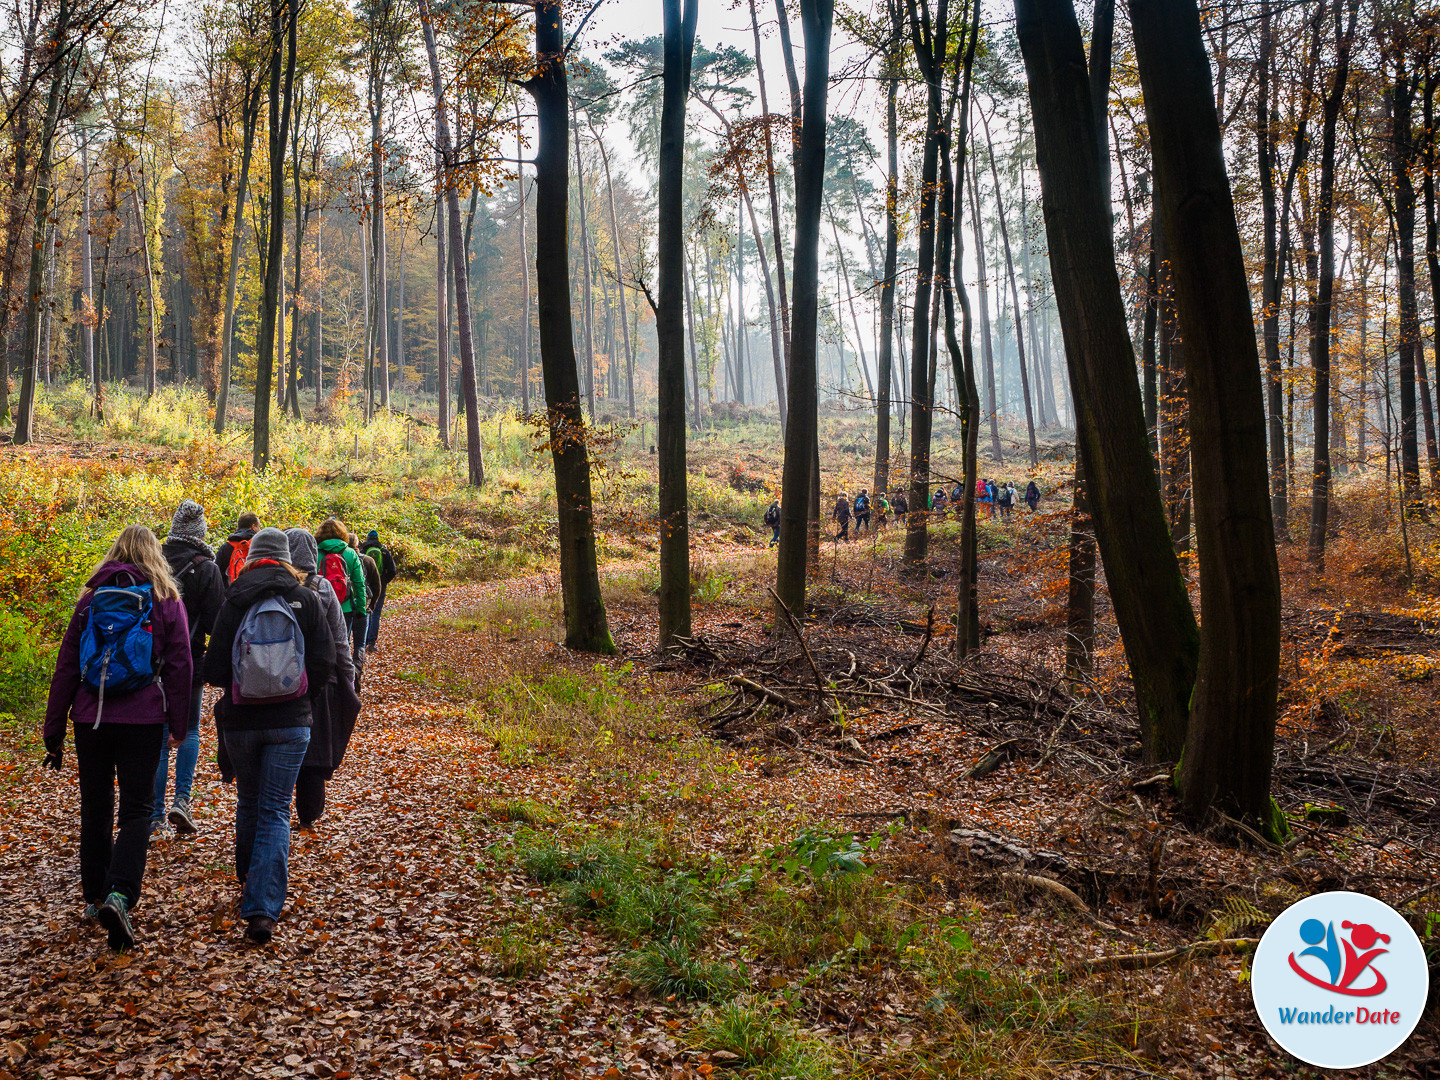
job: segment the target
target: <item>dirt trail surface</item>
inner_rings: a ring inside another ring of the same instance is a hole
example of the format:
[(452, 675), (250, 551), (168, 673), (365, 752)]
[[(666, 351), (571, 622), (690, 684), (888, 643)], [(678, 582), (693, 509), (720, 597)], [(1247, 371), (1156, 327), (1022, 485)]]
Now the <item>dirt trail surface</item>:
[(488, 855), (485, 848), (509, 834), (475, 812), (496, 766), (493, 750), (443, 694), (401, 679), (408, 650), (427, 644), (427, 624), (490, 593), (544, 589), (543, 576), (511, 582), (431, 593), (387, 603), (380, 653), (367, 665), (362, 716), (345, 763), (330, 785), (328, 812), (313, 834), (293, 834), (288, 908), (272, 947), (248, 945), (237, 920), (232, 845), (235, 790), (218, 781), (213, 722), (204, 722), (195, 796), (199, 836), (152, 843), (142, 900), (134, 915), (140, 946), (127, 956), (111, 956), (102, 930), (83, 921), (78, 879), (78, 791), (70, 747), (60, 775), (28, 768), (5, 789), (0, 838), (0, 1077), (134, 1076), (425, 1077), (684, 1075), (689, 1071), (663, 1006), (599, 1004), (608, 944), (581, 929), (560, 929), (561, 951), (544, 975), (517, 983), (484, 975), (485, 938), (539, 908), (539, 890)]

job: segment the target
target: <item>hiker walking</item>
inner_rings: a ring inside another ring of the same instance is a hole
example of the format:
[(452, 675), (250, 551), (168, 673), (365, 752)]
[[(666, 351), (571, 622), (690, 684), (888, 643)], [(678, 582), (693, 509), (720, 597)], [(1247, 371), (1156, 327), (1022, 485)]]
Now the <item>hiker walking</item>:
[(255, 534), (260, 528), (260, 520), (257, 514), (247, 510), (238, 517), (235, 530), (219, 547), (216, 552), (216, 562), (222, 576), (227, 584), (237, 577), (246, 559), (249, 545)]
[(888, 518), (892, 509), (891, 505), (885, 493), (878, 492), (875, 501), (877, 512), (877, 527), (882, 531), (888, 526)]
[(1040, 499), (1040, 492), (1037, 485), (1032, 478), (1027, 485), (1024, 497), (1032, 513), (1037, 510)]
[[(160, 548), (184, 603), (190, 635), (192, 683), (189, 693), (188, 729), (184, 741), (174, 751), (175, 772), (174, 795), (167, 817), (178, 834), (187, 835), (197, 832), (190, 804), (199, 749), (199, 733), (204, 684), (201, 669), (206, 642), (225, 597), (226, 585), (213, 553), (205, 541), (208, 525), (202, 506), (186, 498), (174, 512), (170, 532)], [(151, 815), (151, 834), (164, 829), (170, 758), (169, 745), (162, 745), (154, 782), (154, 797)]]
[(347, 618), (349, 639), (357, 680), (364, 665), (364, 644), (368, 619), (365, 573), (358, 555), (348, 544), (349, 533), (343, 521), (332, 517), (325, 520), (315, 532), (320, 559), (318, 570), (332, 585)]
[(763, 520), (764, 525), (772, 529), (772, 536), (769, 546), (774, 547), (778, 542), (780, 534), (781, 511), (779, 499), (774, 499), (764, 515)]
[(365, 537), (361, 547), (361, 554), (371, 559), (378, 568), (379, 589), (373, 605), (367, 625), (366, 646), (367, 652), (373, 652), (377, 645), (381, 614), (385, 601), (389, 584), (397, 574), (396, 560), (389, 548), (381, 544), (377, 529), (372, 528)]
[(303, 584), (305, 576), (290, 563), (289, 541), (279, 529), (264, 528), (253, 537), (243, 569), (234, 582), (218, 617), (204, 661), (205, 682), (224, 690), (216, 713), (222, 750), (221, 771), (236, 780), (235, 868), (243, 889), (238, 915), (247, 922), (246, 936), (258, 945), (270, 942), (287, 893), (291, 800), (311, 735), (312, 697), (322, 693), (334, 670), (337, 649), (320, 598)]
[(945, 488), (942, 485), (935, 490), (932, 500), (932, 510), (935, 515), (939, 517), (945, 516), (947, 510), (948, 500)]
[(1007, 522), (1011, 520), (1015, 496), (1015, 489), (1013, 483), (1007, 483), (999, 492), (998, 498), (1002, 519)]
[(851, 505), (847, 494), (842, 492), (837, 497), (832, 513), (832, 518), (838, 525), (840, 530), (835, 537), (836, 541), (844, 540), (848, 541), (851, 516)]
[(905, 522), (908, 514), (908, 498), (905, 492), (902, 490), (893, 497), (892, 503), (896, 519), (902, 526)]
[[(43, 730), (46, 768), (61, 769), (67, 718), (73, 718), (80, 797), (80, 878), (87, 915), (106, 927), (110, 948), (120, 952), (136, 944), (130, 914), (139, 901), (148, 848), (156, 772), (162, 741), (177, 748), (187, 735), (191, 681), (191, 646), (184, 606), (154, 533), (142, 525), (124, 528), (84, 586), (62, 639), (48, 698)], [(117, 822), (115, 789), (119, 789)]]
[(987, 518), (994, 519), (994, 507), (989, 479), (978, 479), (976, 485), (976, 495), (978, 503), (984, 508)]
[(853, 514), (855, 521), (855, 528), (857, 539), (862, 529), (869, 529), (872, 510), (871, 502), (866, 490), (862, 489), (856, 497), (853, 506)]
[[(320, 694), (312, 695), (310, 739), (296, 782), (295, 805), (301, 829), (310, 829), (323, 815), (325, 807), (325, 785), (342, 761), (360, 709), (360, 701), (354, 688), (355, 676), (350, 650), (340, 646), (336, 651), (334, 672)], [(328, 580), (317, 573), (318, 551), (314, 537), (307, 530), (296, 528), (285, 531), (292, 566), (306, 576), (305, 585), (320, 599), (332, 637), (343, 643), (348, 633), (340, 602)]]

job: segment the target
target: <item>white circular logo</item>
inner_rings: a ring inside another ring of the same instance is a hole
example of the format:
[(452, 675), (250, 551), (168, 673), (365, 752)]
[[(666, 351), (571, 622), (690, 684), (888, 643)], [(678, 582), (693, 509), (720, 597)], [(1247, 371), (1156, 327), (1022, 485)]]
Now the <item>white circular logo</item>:
[(1321, 1068), (1346, 1069), (1370, 1065), (1394, 1051), (1409, 1037), (1422, 1015), (1428, 992), (1428, 971), (1424, 951), (1414, 931), (1394, 909), (1372, 897), (1354, 892), (1330, 892), (1308, 897), (1290, 906), (1270, 925), (1258, 945), (1251, 968), (1254, 1005), (1269, 1035), (1285, 1050), (1301, 1061)]

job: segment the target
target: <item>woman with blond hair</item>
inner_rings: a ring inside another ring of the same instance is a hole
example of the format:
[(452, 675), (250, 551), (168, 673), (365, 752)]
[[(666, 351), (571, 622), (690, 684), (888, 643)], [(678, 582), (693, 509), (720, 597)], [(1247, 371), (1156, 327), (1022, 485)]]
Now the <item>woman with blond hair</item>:
[[(45, 766), (61, 769), (67, 718), (73, 718), (80, 789), (80, 862), (82, 890), (88, 914), (107, 928), (110, 947), (120, 952), (136, 943), (129, 916), (139, 899), (149, 841), (155, 777), (168, 723), (169, 746), (178, 746), (187, 735), (192, 665), (189, 630), (184, 605), (154, 532), (136, 524), (124, 529), (84, 586), (62, 639), (44, 720)], [(118, 833), (116, 827), (115, 788), (119, 788)]]

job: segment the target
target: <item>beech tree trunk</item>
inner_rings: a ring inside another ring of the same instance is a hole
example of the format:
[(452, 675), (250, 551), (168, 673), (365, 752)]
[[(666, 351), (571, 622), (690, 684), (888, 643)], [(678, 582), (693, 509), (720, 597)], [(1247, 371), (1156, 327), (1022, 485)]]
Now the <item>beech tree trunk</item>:
[[(535, 6), (536, 74), (524, 84), (536, 102), (538, 135), (535, 156), (537, 208), (536, 237), (536, 271), (539, 308), (540, 348), (556, 487), (562, 590), (565, 602), (567, 648), (611, 654), (616, 649), (609, 630), (598, 578), (587, 430), (581, 405), (569, 300), (568, 203), (568, 84), (564, 61), (564, 35), (560, 0), (538, 0)], [(452, 227), (458, 223), (458, 211), (452, 211)]]
[(1198, 629), (1173, 548), (1147, 442), (1141, 397), (1114, 255), (1109, 189), (1105, 184), (1083, 43), (1071, 0), (1016, 0), (1017, 30), (1027, 72), (1049, 250), (1092, 517), (1136, 693), (1144, 757), (1151, 762), (1175, 761), (1183, 748), (1199, 647)]
[[(243, 74), (245, 86), (241, 110), (242, 143), (241, 162), (237, 177), (235, 211), (233, 215), (226, 285), (226, 297), (222, 336), (222, 358), (215, 412), (215, 430), (217, 434), (224, 434), (235, 343), (234, 320), (239, 264), (244, 232), (244, 214), (250, 170), (264, 83), (256, 73), (247, 69)], [(102, 283), (101, 306), (102, 312), (104, 288)]]
[(810, 505), (818, 499), (817, 471), (818, 395), (817, 379), (819, 243), (824, 187), (830, 42), (835, 0), (800, 0), (806, 63), (803, 97), (803, 122), (795, 166), (796, 192), (793, 310), (793, 327), (782, 487), (781, 529), (777, 562), (776, 597), (797, 619), (804, 616)]
[(1130, 0), (1131, 21), (1152, 146), (1159, 216), (1167, 237), (1185, 358), (1189, 401), (1194, 516), (1201, 588), (1200, 647), (1180, 780), (1183, 807), (1194, 820), (1206, 819), (1214, 809), (1260, 824), (1274, 837), (1283, 823), (1273, 819), (1270, 793), (1280, 654), (1280, 586), (1265, 464), (1266, 428), (1260, 367), (1246, 271), (1225, 162), (1209, 62), (1196, 6), (1165, 0)]
[(664, 53), (658, 172), (658, 300), (655, 311), (658, 354), (658, 408), (657, 437), (659, 480), (660, 570), (658, 647), (664, 650), (679, 636), (688, 637), (691, 631), (685, 382), (684, 304), (685, 298), (683, 194), (686, 104), (689, 92), (699, 0), (679, 0), (663, 0)]
[(883, 276), (879, 283), (879, 338), (877, 368), (876, 451), (872, 490), (875, 495), (888, 491), (891, 448), (891, 388), (894, 377), (894, 357), (896, 282), (899, 224), (898, 91), (902, 60), (904, 18), (900, 0), (886, 0), (892, 34), (890, 51), (886, 58), (886, 128), (887, 170), (885, 190), (886, 202), (886, 228)]

